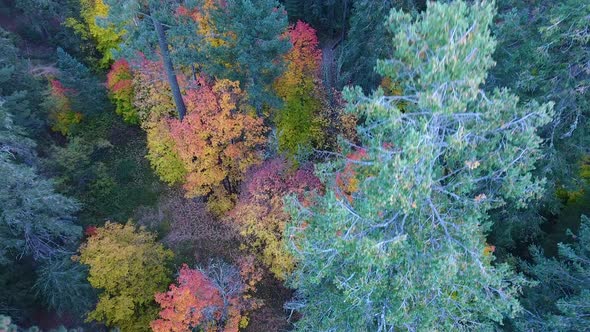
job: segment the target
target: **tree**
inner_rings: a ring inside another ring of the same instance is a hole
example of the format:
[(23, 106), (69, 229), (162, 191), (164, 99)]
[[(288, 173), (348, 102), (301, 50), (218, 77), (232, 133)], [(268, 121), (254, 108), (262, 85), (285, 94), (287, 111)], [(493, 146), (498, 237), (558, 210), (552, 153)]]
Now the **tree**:
[(33, 166), (36, 156), (34, 152), (35, 143), (23, 134), (23, 130), (13, 123), (11, 113), (0, 104), (0, 171), (3, 175), (0, 179), (0, 243), (0, 264), (6, 264), (26, 256), (31, 256), (36, 259), (44, 259), (63, 252), (76, 243), (81, 234), (81, 228), (74, 224), (75, 219), (74, 215), (79, 209), (78, 203), (74, 200), (55, 192), (52, 181), (42, 178)]
[(252, 275), (250, 268), (251, 261), (242, 261), (242, 266), (239, 268), (220, 261), (211, 261), (206, 268), (189, 269), (186, 264), (182, 266), (176, 284), (170, 285), (168, 292), (155, 294), (155, 298), (162, 308), (159, 319), (152, 322), (151, 326), (154, 332), (166, 332), (185, 331), (197, 328), (204, 331), (212, 331), (237, 332), (239, 328), (247, 325), (246, 311), (254, 309), (258, 306), (257, 301), (245, 295), (259, 279), (259, 275)]
[[(259, 162), (261, 157), (259, 150), (265, 141), (265, 128), (261, 119), (256, 117), (248, 105), (246, 97), (239, 87), (239, 83), (226, 80), (220, 80), (210, 84), (203, 78), (198, 78), (198, 89), (192, 89), (186, 92), (186, 101), (189, 111), (184, 121), (170, 119), (170, 134), (174, 142), (174, 148), (187, 171), (184, 184), (188, 196), (212, 195), (209, 200), (212, 211), (219, 213), (230, 209), (240, 181), (246, 171), (250, 166)], [(211, 203), (216, 204), (215, 208)]]
[(117, 27), (122, 26), (126, 32), (122, 47), (122, 51), (126, 58), (131, 59), (137, 55), (138, 51), (146, 54), (153, 55), (157, 44), (158, 53), (157, 54), (162, 60), (170, 90), (171, 90), (178, 118), (182, 121), (186, 112), (186, 107), (183, 100), (173, 62), (170, 54), (168, 38), (163, 23), (168, 21), (173, 20), (174, 14), (177, 4), (173, 1), (139, 0), (128, 0), (124, 1), (114, 0), (108, 0), (104, 2), (110, 7), (110, 13), (104, 24), (112, 24)]
[(88, 272), (85, 266), (83, 266), (76, 262), (72, 261), (71, 256), (66, 254), (53, 257), (51, 259), (44, 261), (38, 270), (38, 276), (34, 288), (38, 296), (44, 300), (48, 307), (54, 310), (59, 314), (67, 312), (75, 314), (80, 318), (90, 310), (94, 303), (95, 295), (92, 288), (87, 280)]
[(388, 0), (377, 1), (367, 0), (357, 0), (353, 2), (353, 7), (350, 19), (350, 27), (347, 32), (346, 37), (339, 48), (339, 57), (337, 61), (338, 68), (337, 73), (337, 86), (342, 87), (346, 85), (359, 85), (368, 93), (377, 87), (381, 79), (374, 69), (377, 63), (377, 59), (391, 58), (391, 49), (389, 41), (392, 37), (383, 23), (390, 11), (394, 6), (394, 1)]
[(113, 64), (107, 76), (107, 86), (110, 92), (110, 97), (116, 107), (116, 112), (123, 117), (124, 121), (133, 124), (139, 124), (139, 115), (133, 104), (134, 99), (133, 82), (133, 75), (131, 71), (129, 63), (125, 59), (120, 59)]
[[(292, 202), (293, 223), (289, 233), (292, 251), (298, 262), (290, 284), (299, 290), (299, 301), (294, 301), (287, 307), (302, 308), (303, 318), (296, 325), (301, 330), (481, 330), (492, 329), (506, 317), (514, 317), (521, 309), (517, 297), (526, 280), (505, 264), (494, 264), (491, 249), (485, 242), (485, 236), (490, 227), (489, 211), (509, 201), (516, 201), (520, 207), (539, 195), (542, 184), (529, 174), (540, 157), (540, 139), (534, 131), (550, 120), (551, 104), (530, 103), (520, 106), (517, 98), (504, 89), (487, 94), (481, 87), (493, 62), (491, 57), (495, 44), (489, 30), (494, 14), (493, 2), (429, 2), (426, 12), (415, 17), (397, 10), (392, 11), (387, 23), (393, 35), (393, 58), (377, 62), (378, 73), (400, 84), (401, 96), (385, 96), (380, 89), (370, 97), (363, 96), (359, 88), (347, 91), (349, 110), (366, 118), (358, 133), (361, 149), (343, 146), (345, 153), (360, 153), (354, 158), (340, 158), (319, 166), (317, 173), (326, 184), (326, 194), (310, 207), (299, 207)], [(345, 170), (350, 163), (357, 185), (350, 189), (350, 201), (335, 182), (337, 175)], [(405, 102), (401, 112), (399, 104)]]
[(187, 174), (187, 170), (175, 147), (176, 143), (171, 135), (170, 126), (166, 118), (151, 122), (144, 124), (147, 135), (147, 141), (148, 153), (146, 157), (150, 162), (151, 166), (158, 175), (161, 180), (171, 185), (183, 182)]
[[(277, 0), (228, 0), (213, 4), (209, 1), (204, 1), (196, 8), (200, 13), (201, 22), (207, 20), (204, 28), (202, 23), (199, 28), (185, 29), (176, 33), (186, 36), (194, 33), (196, 39), (185, 40), (183, 45), (191, 45), (187, 47), (178, 47), (177, 51), (182, 52), (199, 45), (200, 52), (182, 53), (177, 56), (183, 57), (185, 66), (195, 65), (206, 74), (219, 79), (225, 79), (240, 82), (240, 88), (248, 94), (250, 102), (260, 114), (263, 106), (279, 106), (278, 99), (273, 95), (272, 86), (273, 82), (284, 70), (281, 62), (282, 56), (289, 50), (289, 42), (281, 36), (287, 29), (287, 16)], [(206, 34), (213, 30), (217, 38), (211, 38), (206, 35), (196, 35), (194, 30)]]
[[(137, 111), (140, 121), (143, 125), (147, 124), (148, 127), (165, 117), (174, 116), (174, 102), (171, 90), (166, 80), (162, 61), (152, 61), (143, 56), (138, 56), (138, 59), (131, 62), (133, 80), (132, 84), (133, 88), (133, 104)], [(180, 75), (179, 80), (180, 86), (184, 88), (189, 84)]]
[(245, 237), (246, 248), (260, 259), (278, 279), (284, 280), (294, 268), (294, 261), (292, 255), (288, 252), (286, 244), (287, 240), (284, 236), (285, 228), (290, 219), (283, 206), (283, 196), (294, 194), (307, 204), (311, 204), (312, 198), (307, 196), (307, 192), (318, 191), (322, 188), (319, 181), (313, 174), (311, 165), (307, 165), (298, 170), (293, 169), (288, 161), (278, 158), (265, 161), (262, 165), (253, 168), (244, 176), (247, 180), (243, 183), (240, 198), (235, 208), (228, 214), (230, 221), (238, 226), (241, 235)]
[[(586, 185), (578, 170), (588, 152), (584, 147), (589, 144), (589, 130), (588, 121), (582, 121), (589, 116), (588, 92), (589, 82), (588, 60), (589, 53), (587, 45), (590, 35), (587, 30), (587, 18), (590, 13), (590, 7), (584, 1), (537, 1), (532, 3), (504, 0), (499, 2), (499, 16), (495, 32), (500, 42), (494, 57), (499, 62), (491, 73), (489, 89), (502, 85), (512, 88), (524, 102), (532, 99), (554, 102), (556, 114), (551, 122), (539, 130), (539, 134), (544, 140), (543, 158), (538, 162), (535, 175), (546, 177), (545, 196), (538, 203), (522, 211), (508, 206), (497, 213), (493, 218), (498, 221), (492, 232), (492, 240), (499, 246), (498, 254), (502, 256), (518, 252), (520, 243), (530, 243), (543, 235), (541, 227), (543, 221), (561, 213), (566, 202), (583, 191)], [(577, 215), (571, 221), (576, 224), (579, 220)]]
[(79, 11), (80, 20), (70, 17), (65, 22), (66, 26), (73, 28), (75, 32), (85, 39), (89, 39), (95, 41), (97, 49), (102, 56), (99, 62), (99, 66), (104, 69), (109, 67), (114, 60), (113, 52), (117, 49), (123, 38), (125, 31), (119, 27), (111, 23), (103, 27), (96, 22), (105, 19), (109, 13), (109, 6), (102, 0), (80, 0), (80, 13)]
[(283, 99), (283, 107), (276, 112), (274, 119), (277, 125), (279, 149), (293, 157), (299, 152), (307, 152), (313, 148), (322, 146), (324, 139), (325, 120), (321, 117), (320, 112), (322, 108), (321, 92), (323, 88), (319, 76), (320, 64), (322, 55), (318, 47), (318, 41), (314, 29), (304, 22), (299, 21), (285, 33), (292, 44), (292, 49), (284, 56), (287, 69), (275, 82), (275, 88), (277, 95)]
[(527, 310), (523, 318), (516, 321), (519, 330), (526, 331), (580, 331), (586, 329), (589, 324), (590, 282), (589, 274), (590, 270), (590, 218), (582, 216), (581, 226), (577, 237), (571, 231), (567, 232), (573, 237), (573, 244), (559, 243), (558, 247), (559, 253), (558, 257), (546, 257), (541, 249), (535, 245), (530, 248), (533, 259), (532, 263), (522, 262), (523, 270), (538, 282), (536, 286), (527, 288), (524, 294), (523, 304)]
[(155, 298), (162, 308), (162, 310), (159, 315), (161, 318), (152, 322), (151, 326), (154, 331), (184, 331), (193, 329), (200, 326), (207, 330), (212, 330), (216, 320), (220, 320), (220, 308), (224, 305), (219, 292), (212, 282), (199, 270), (189, 269), (187, 265), (183, 265), (179, 272), (177, 280), (177, 285), (173, 284), (169, 286), (169, 292), (156, 294)]
[(70, 93), (74, 93), (74, 91), (65, 88), (61, 82), (55, 79), (50, 80), (49, 93), (44, 106), (49, 111), (48, 118), (51, 122), (51, 129), (64, 135), (70, 134), (73, 126), (81, 122), (83, 116), (82, 113), (74, 111), (71, 106), (71, 101), (67, 94)]
[(492, 73), (491, 86), (503, 85), (512, 88), (525, 101), (533, 99), (555, 102), (556, 117), (540, 131), (540, 136), (545, 139), (545, 157), (539, 162), (538, 173), (547, 178), (547, 193), (544, 204), (552, 213), (556, 213), (559, 206), (555, 199), (555, 193), (560, 189), (574, 192), (583, 187), (584, 183), (578, 172), (579, 163), (588, 153), (584, 146), (588, 146), (589, 128), (588, 121), (584, 121), (589, 115), (590, 106), (588, 97), (590, 73), (588, 66), (590, 32), (588, 30), (587, 18), (590, 13), (590, 5), (584, 1), (569, 0), (556, 3), (552, 1), (537, 1), (531, 4), (508, 0), (498, 1), (500, 9), (497, 31), (499, 42), (495, 57), (499, 61)]
[(96, 308), (88, 316), (88, 320), (103, 322), (108, 326), (118, 327), (125, 331), (149, 331), (149, 322), (157, 316), (157, 308), (152, 295), (164, 289), (169, 282), (169, 276), (170, 272), (168, 264), (173, 255), (171, 251), (157, 243), (154, 235), (141, 228), (137, 230), (131, 222), (125, 225), (108, 222), (104, 226), (96, 229), (96, 233), (88, 238), (87, 242), (80, 247), (79, 261), (89, 267), (89, 282), (95, 288), (101, 290)]
[(58, 58), (57, 69), (57, 74), (49, 80), (49, 88), (48, 95), (43, 105), (48, 115), (52, 130), (59, 132), (63, 135), (71, 135), (84, 116), (95, 116), (104, 110), (103, 108), (107, 103), (106, 96), (106, 92), (104, 88), (85, 66), (72, 57), (62, 49), (58, 47), (57, 54)]
[(57, 64), (58, 73), (57, 78), (66, 90), (66, 94), (70, 99), (73, 109), (78, 112), (88, 115), (95, 115), (103, 112), (105, 107), (108, 103), (106, 90), (104, 85), (93, 75), (88, 68), (62, 49), (58, 47), (57, 52), (58, 63)]

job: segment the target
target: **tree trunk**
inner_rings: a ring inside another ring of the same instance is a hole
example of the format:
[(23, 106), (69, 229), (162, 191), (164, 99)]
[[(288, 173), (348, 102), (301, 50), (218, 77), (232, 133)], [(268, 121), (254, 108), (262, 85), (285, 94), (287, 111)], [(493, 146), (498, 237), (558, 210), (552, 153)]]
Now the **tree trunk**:
[(176, 106), (178, 114), (179, 120), (182, 121), (186, 113), (186, 107), (182, 98), (177, 78), (174, 69), (173, 65), (168, 49), (168, 45), (165, 33), (162, 25), (156, 18), (152, 16), (152, 20), (157, 36), (160, 50), (163, 61), (164, 66), (169, 83), (173, 96), (174, 102)]

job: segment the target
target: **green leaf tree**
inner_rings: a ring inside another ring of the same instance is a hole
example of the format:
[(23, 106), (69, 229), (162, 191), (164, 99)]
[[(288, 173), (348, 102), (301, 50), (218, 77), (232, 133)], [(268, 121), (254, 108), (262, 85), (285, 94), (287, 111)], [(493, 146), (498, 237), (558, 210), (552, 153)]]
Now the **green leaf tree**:
[(550, 120), (551, 105), (532, 102), (522, 106), (516, 97), (503, 88), (486, 94), (481, 87), (494, 63), (491, 57), (496, 43), (489, 30), (495, 12), (493, 3), (484, 1), (467, 4), (461, 0), (448, 3), (430, 2), (426, 11), (416, 17), (393, 9), (387, 23), (393, 35), (393, 58), (377, 62), (378, 74), (400, 83), (402, 95), (386, 97), (380, 89), (370, 97), (363, 96), (359, 88), (347, 91), (350, 110), (366, 120), (358, 129), (360, 147), (348, 147), (349, 155), (321, 165), (317, 172), (326, 184), (326, 194), (311, 207), (305, 208), (292, 203), (293, 224), (290, 230), (291, 248), (298, 262), (290, 284), (298, 289), (300, 295), (287, 306), (302, 309), (303, 317), (297, 324), (298, 330), (375, 331), (408, 330), (491, 330), (505, 318), (514, 316), (521, 311), (518, 295), (526, 281), (506, 264), (493, 264), (492, 249), (484, 241), (491, 224), (489, 211), (513, 200), (519, 207), (538, 196), (543, 184), (529, 174), (540, 156), (540, 139), (534, 131)]

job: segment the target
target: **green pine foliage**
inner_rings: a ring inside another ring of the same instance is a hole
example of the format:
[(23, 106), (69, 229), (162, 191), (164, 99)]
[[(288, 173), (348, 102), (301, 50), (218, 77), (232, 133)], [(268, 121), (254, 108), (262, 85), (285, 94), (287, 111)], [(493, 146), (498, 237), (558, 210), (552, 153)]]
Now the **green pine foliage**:
[(582, 216), (580, 229), (577, 235), (569, 232), (572, 243), (558, 243), (558, 257), (546, 257), (541, 249), (535, 245), (531, 247), (532, 263), (523, 262), (522, 266), (525, 273), (537, 281), (537, 286), (526, 289), (522, 302), (527, 311), (524, 317), (516, 322), (516, 327), (522, 331), (582, 331), (587, 329), (590, 323), (590, 220), (587, 216)]
[(57, 68), (59, 72), (56, 78), (62, 83), (65, 88), (72, 90), (69, 94), (72, 104), (72, 108), (76, 111), (86, 115), (95, 115), (105, 111), (105, 105), (107, 105), (107, 95), (105, 85), (99, 81), (97, 77), (93, 75), (87, 67), (62, 49), (58, 47), (57, 52)]
[(37, 280), (33, 288), (36, 292), (38, 297), (42, 299), (50, 309), (54, 310), (60, 314), (67, 313), (74, 314), (82, 318), (91, 308), (96, 300), (94, 291), (87, 280), (88, 272), (86, 267), (73, 261), (70, 255), (65, 254), (53, 257), (45, 261), (39, 268), (37, 274)]
[(14, 124), (10, 112), (0, 104), (0, 174), (0, 235), (1, 240), (0, 249), (0, 262), (5, 264), (24, 256), (31, 256), (37, 259), (45, 259), (62, 252), (76, 243), (81, 233), (81, 227), (74, 225), (74, 215), (79, 209), (79, 204), (75, 201), (56, 192), (52, 181), (42, 178), (31, 164), (35, 162), (34, 143), (28, 138), (22, 134), (23, 130)]
[(490, 226), (489, 211), (511, 201), (523, 206), (539, 195), (543, 184), (529, 174), (540, 157), (540, 139), (534, 132), (550, 120), (552, 105), (533, 102), (523, 104), (505, 88), (486, 93), (481, 87), (494, 63), (491, 56), (496, 44), (489, 27), (495, 13), (493, 3), (455, 1), (451, 3), (429, 3), (426, 12), (415, 17), (397, 10), (392, 11), (387, 23), (392, 34), (393, 56), (377, 63), (378, 73), (400, 84), (403, 94), (399, 96), (384, 96), (380, 90), (368, 98), (357, 89), (348, 91), (349, 110), (366, 120), (358, 129), (360, 147), (353, 149), (348, 156), (317, 166), (327, 186), (326, 194), (310, 207), (292, 207), (294, 221), (290, 234), (292, 251), (299, 262), (290, 284), (298, 289), (300, 299), (290, 303), (291, 308), (302, 308), (303, 318), (296, 324), (298, 330), (371, 331), (407, 330), (491, 330), (506, 317), (513, 317), (522, 311), (517, 298), (526, 281), (506, 264), (494, 264), (493, 249), (485, 243)]
[(391, 58), (391, 49), (390, 44), (391, 36), (384, 23), (383, 23), (396, 2), (391, 0), (378, 1), (366, 0), (355, 0), (353, 6), (350, 19), (350, 25), (345, 39), (339, 49), (337, 86), (341, 88), (347, 85), (359, 85), (365, 92), (369, 93), (379, 85), (381, 78), (374, 69), (377, 63), (377, 59)]
[(556, 117), (538, 133), (546, 140), (545, 156), (539, 164), (539, 173), (548, 178), (547, 200), (551, 199), (559, 188), (563, 186), (566, 190), (575, 191), (582, 187), (583, 183), (578, 171), (581, 159), (589, 153), (587, 151), (590, 123), (587, 119), (590, 114), (590, 34), (588, 19), (590, 12), (590, 4), (586, 1), (575, 0), (555, 1), (536, 1), (531, 4), (521, 1), (503, 0), (498, 2), (500, 7), (499, 21), (496, 30), (499, 42), (495, 57), (498, 63), (493, 72), (492, 85), (511, 87), (525, 101), (533, 99), (555, 102)]
[(225, 6), (214, 12), (212, 16), (213, 24), (218, 31), (231, 32), (222, 37), (223, 43), (219, 46), (213, 46), (206, 49), (203, 55), (207, 58), (214, 60), (196, 62), (203, 65), (204, 72), (214, 77), (227, 79), (240, 82), (241, 88), (248, 93), (250, 102), (259, 112), (264, 105), (276, 107), (281, 104), (272, 91), (272, 85), (274, 81), (285, 69), (282, 60), (283, 55), (290, 49), (289, 41), (281, 36), (287, 29), (288, 22), (286, 13), (277, 0), (253, 0), (249, 1), (235, 0), (227, 0)]

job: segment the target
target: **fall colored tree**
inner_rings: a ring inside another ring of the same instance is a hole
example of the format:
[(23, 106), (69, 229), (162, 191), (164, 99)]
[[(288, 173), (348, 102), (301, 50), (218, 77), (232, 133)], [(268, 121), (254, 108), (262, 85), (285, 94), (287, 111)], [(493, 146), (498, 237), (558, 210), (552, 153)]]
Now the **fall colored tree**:
[(107, 76), (107, 86), (110, 92), (109, 96), (116, 107), (116, 113), (123, 117), (123, 120), (131, 124), (139, 124), (139, 116), (133, 104), (134, 99), (133, 82), (133, 77), (129, 63), (124, 59), (118, 59), (112, 66)]
[(157, 306), (153, 298), (153, 294), (164, 289), (170, 281), (168, 263), (173, 256), (172, 252), (156, 242), (155, 235), (141, 228), (137, 229), (131, 222), (125, 225), (108, 222), (104, 226), (97, 229), (80, 248), (80, 262), (89, 266), (89, 275), (88, 279), (92, 286), (100, 290), (99, 299), (95, 309), (88, 316), (88, 320), (103, 322), (108, 326), (120, 328), (124, 331), (148, 331), (150, 322), (157, 316)]
[(92, 40), (96, 42), (96, 49), (101, 53), (102, 57), (98, 65), (102, 68), (108, 68), (114, 60), (113, 51), (117, 49), (122, 40), (125, 31), (120, 27), (104, 22), (109, 14), (109, 6), (102, 0), (80, 0), (80, 20), (73, 18), (68, 18), (65, 23), (84, 39)]
[(60, 133), (63, 135), (68, 135), (71, 131), (72, 126), (79, 124), (83, 117), (82, 113), (74, 111), (72, 108), (70, 98), (68, 94), (76, 92), (75, 90), (67, 88), (57, 79), (51, 79), (49, 82), (49, 88), (47, 100), (44, 105), (48, 112), (48, 118), (50, 122), (52, 130)]
[(320, 64), (322, 55), (318, 47), (318, 41), (315, 30), (306, 23), (299, 21), (285, 33), (292, 45), (291, 50), (285, 55), (284, 59), (287, 65), (287, 70), (276, 80), (274, 85), (278, 96), (282, 98), (284, 103), (282, 108), (277, 111), (274, 119), (277, 125), (279, 149), (291, 156), (303, 151), (309, 150), (313, 147), (320, 147), (325, 139), (323, 128), (327, 125), (321, 115), (323, 104), (321, 89), (323, 89), (319, 74)]
[(151, 326), (154, 332), (180, 332), (198, 328), (203, 331), (212, 332), (237, 332), (240, 327), (245, 327), (248, 322), (246, 315), (247, 311), (257, 308), (260, 303), (246, 294), (253, 289), (253, 285), (260, 279), (260, 275), (253, 270), (251, 258), (239, 261), (239, 268), (220, 261), (211, 261), (206, 268), (190, 269), (186, 264), (181, 267), (175, 284), (170, 285), (168, 292), (155, 294), (155, 299), (161, 305), (160, 318), (152, 322)]
[[(148, 120), (152, 122), (157, 121), (164, 117), (173, 116), (175, 107), (171, 91), (166, 78), (162, 61), (154, 61), (147, 59), (144, 55), (139, 55), (136, 59), (130, 62), (132, 70), (133, 82), (133, 105), (137, 110), (140, 121), (143, 123)], [(179, 75), (179, 83), (182, 87), (186, 87), (186, 81)]]
[(175, 284), (170, 285), (168, 292), (155, 294), (155, 298), (162, 308), (159, 314), (161, 318), (151, 323), (152, 331), (161, 332), (180, 332), (189, 330), (200, 326), (207, 331), (214, 330), (215, 321), (220, 319), (221, 314), (220, 309), (224, 304), (219, 293), (214, 284), (199, 270), (191, 269), (185, 264), (180, 270)]
[(261, 157), (259, 150), (265, 141), (265, 129), (262, 119), (257, 118), (247, 102), (246, 96), (239, 87), (239, 83), (226, 80), (221, 80), (211, 83), (201, 77), (197, 81), (200, 87), (188, 90), (185, 96), (188, 113), (183, 121), (170, 118), (170, 133), (175, 145), (174, 147), (187, 172), (184, 183), (188, 196), (211, 195), (210, 200), (212, 211), (219, 213), (231, 209), (239, 183), (247, 169), (260, 161)]
[(250, 170), (246, 175), (247, 180), (243, 183), (240, 197), (236, 206), (229, 214), (229, 220), (238, 226), (241, 234), (244, 238), (245, 247), (259, 258), (278, 279), (284, 280), (292, 270), (295, 263), (292, 255), (288, 252), (284, 235), (285, 228), (290, 219), (288, 213), (284, 210), (283, 201), (284, 196), (295, 194), (305, 206), (311, 204), (311, 199), (308, 194), (321, 189), (321, 182), (313, 175), (313, 166), (307, 165), (295, 170), (290, 163), (284, 159), (278, 158), (266, 161), (261, 165)]
[(174, 48), (169, 39), (170, 27), (177, 26), (176, 8), (178, 8), (176, 1), (136, 0), (104, 0), (110, 8), (110, 12), (104, 23), (124, 28), (126, 32), (120, 46), (120, 54), (128, 59), (133, 59), (144, 54), (153, 60), (155, 58), (161, 59), (168, 84), (175, 105), (177, 117), (182, 120), (186, 112), (186, 107), (183, 100), (181, 91), (171, 52)]

